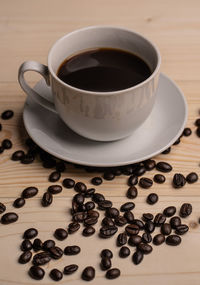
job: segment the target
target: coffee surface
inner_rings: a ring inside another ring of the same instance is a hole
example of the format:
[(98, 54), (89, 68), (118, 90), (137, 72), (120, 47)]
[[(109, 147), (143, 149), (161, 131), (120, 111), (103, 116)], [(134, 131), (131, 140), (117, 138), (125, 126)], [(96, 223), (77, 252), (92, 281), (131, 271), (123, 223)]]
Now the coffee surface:
[(106, 48), (95, 48), (80, 53), (70, 57), (66, 59), (60, 66), (58, 70), (57, 75), (61, 80), (70, 85), (77, 88), (86, 90), (91, 91), (102, 92), (106, 92), (122, 90), (136, 85), (140, 83), (146, 79), (151, 75), (151, 71), (149, 67), (145, 61), (136, 55), (126, 51), (118, 49)]

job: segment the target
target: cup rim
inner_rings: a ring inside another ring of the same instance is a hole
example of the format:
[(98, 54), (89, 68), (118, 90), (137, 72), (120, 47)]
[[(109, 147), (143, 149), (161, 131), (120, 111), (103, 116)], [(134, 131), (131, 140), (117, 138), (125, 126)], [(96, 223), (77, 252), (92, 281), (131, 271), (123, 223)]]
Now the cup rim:
[[(78, 29), (66, 34), (62, 37), (57, 40), (50, 49), (48, 55), (48, 68), (51, 74), (54, 78), (56, 80), (64, 87), (66, 87), (74, 91), (85, 94), (96, 95), (115, 95), (129, 91), (131, 91), (141, 87), (150, 81), (159, 72), (161, 63), (161, 55), (157, 46), (153, 43), (147, 38), (140, 34), (130, 29), (125, 28), (116, 26), (99, 25), (95, 25), (93, 26), (89, 26)], [(65, 38), (69, 37), (70, 35), (78, 33), (82, 31), (94, 29), (102, 29), (100, 28), (108, 29), (112, 29), (126, 31), (134, 34), (146, 41), (152, 46), (155, 51), (157, 55), (157, 63), (156, 67), (151, 75), (146, 79), (140, 83), (131, 87), (120, 90), (104, 92), (96, 91), (92, 91), (78, 88), (70, 85), (64, 82), (60, 79), (59, 78), (53, 70), (51, 64), (51, 59), (53, 51), (56, 45), (60, 42)]]

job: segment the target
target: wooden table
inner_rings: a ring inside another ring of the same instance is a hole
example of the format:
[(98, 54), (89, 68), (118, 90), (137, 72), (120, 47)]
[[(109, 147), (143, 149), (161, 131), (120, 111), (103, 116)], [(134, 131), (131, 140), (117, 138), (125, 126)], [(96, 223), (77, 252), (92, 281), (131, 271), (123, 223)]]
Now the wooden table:
[[(87, 0), (83, 1), (73, 0), (36, 0), (32, 1), (22, 0), (13, 1), (9, 0), (0, 0), (0, 33), (1, 37), (0, 52), (0, 112), (9, 108), (14, 109), (15, 115), (11, 120), (1, 121), (3, 128), (0, 134), (1, 141), (7, 137), (13, 141), (13, 148), (0, 155), (0, 201), (6, 204), (8, 211), (15, 211), (12, 204), (15, 198), (19, 196), (24, 188), (33, 185), (39, 187), (39, 194), (33, 199), (27, 200), (25, 207), (15, 210), (19, 215), (19, 219), (16, 223), (9, 225), (0, 225), (0, 284), (37, 284), (35, 280), (30, 279), (27, 273), (30, 264), (20, 265), (17, 261), (20, 251), (19, 247), (22, 240), (22, 233), (29, 227), (36, 227), (39, 231), (39, 237), (43, 240), (53, 237), (54, 230), (59, 227), (66, 227), (70, 220), (69, 209), (74, 191), (65, 189), (62, 193), (56, 196), (52, 205), (46, 209), (40, 206), (41, 197), (49, 185), (48, 176), (52, 170), (44, 169), (39, 160), (29, 165), (24, 165), (10, 160), (11, 154), (18, 149), (26, 149), (25, 144), (26, 133), (23, 124), (22, 117), (23, 107), (26, 97), (20, 88), (17, 79), (18, 66), (25, 60), (36, 60), (42, 63), (46, 63), (48, 50), (57, 39), (70, 31), (84, 26), (104, 24), (127, 27), (143, 34), (156, 43), (162, 53), (162, 71), (174, 80), (183, 91), (188, 102), (189, 112), (187, 126), (192, 128), (193, 134), (189, 137), (183, 137), (179, 145), (173, 146), (170, 154), (155, 157), (156, 161), (165, 160), (173, 165), (173, 171), (166, 175), (166, 182), (162, 185), (155, 184), (151, 190), (143, 190), (138, 186), (139, 193), (134, 211), (135, 216), (140, 218), (143, 212), (150, 212), (154, 214), (162, 211), (166, 206), (175, 205), (179, 209), (182, 203), (189, 202), (193, 204), (193, 212), (191, 216), (183, 221), (191, 226), (189, 233), (182, 237), (182, 242), (179, 247), (173, 248), (164, 244), (159, 247), (153, 246), (153, 253), (145, 257), (141, 265), (135, 266), (132, 262), (130, 257), (124, 260), (117, 257), (119, 249), (115, 245), (115, 239), (101, 240), (96, 236), (85, 238), (81, 236), (81, 232), (69, 237), (66, 241), (56, 243), (63, 248), (67, 245), (81, 244), (82, 251), (79, 256), (69, 257), (64, 257), (45, 266), (46, 275), (40, 284), (51, 284), (55, 283), (48, 276), (49, 270), (55, 267), (61, 269), (66, 265), (72, 263), (78, 263), (80, 270), (73, 275), (64, 277), (60, 284), (85, 284), (79, 279), (84, 266), (93, 265), (96, 269), (96, 279), (91, 284), (152, 284), (191, 285), (200, 284), (200, 227), (197, 222), (200, 215), (200, 187), (199, 182), (192, 185), (187, 184), (184, 188), (177, 190), (172, 188), (171, 181), (174, 173), (180, 172), (185, 175), (192, 171), (199, 173), (200, 151), (200, 139), (196, 136), (194, 122), (199, 115), (200, 99), (200, 16), (200, 2), (196, 0), (178, 0), (174, 1), (146, 0)], [(97, 186), (97, 191), (112, 199), (114, 206), (119, 207), (123, 202), (128, 201), (125, 195), (127, 188), (127, 176), (121, 176), (112, 181), (105, 181), (101, 186)], [(104, 248), (111, 248), (114, 252), (113, 267), (121, 267), (121, 277), (114, 281), (105, 280), (103, 272), (99, 269), (99, 251)], [(91, 188), (90, 180), (95, 174), (90, 174), (81, 169), (77, 169), (72, 166), (67, 166), (67, 170), (63, 173), (60, 182), (67, 177), (71, 177), (77, 181), (83, 181)], [(151, 191), (156, 192), (159, 196), (159, 202), (152, 207), (145, 202), (146, 197)], [(34, 74), (26, 76), (33, 85), (40, 77)], [(144, 176), (152, 178), (156, 171), (151, 171)], [(130, 249), (133, 254), (134, 248)]]

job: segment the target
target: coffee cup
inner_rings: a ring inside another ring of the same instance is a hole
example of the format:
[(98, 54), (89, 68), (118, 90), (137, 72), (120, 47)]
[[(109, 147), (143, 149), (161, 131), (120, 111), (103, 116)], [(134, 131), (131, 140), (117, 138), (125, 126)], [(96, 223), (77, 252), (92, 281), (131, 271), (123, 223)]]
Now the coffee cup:
[[(141, 35), (125, 28), (106, 26), (91, 26), (74, 31), (57, 40), (50, 50), (48, 56), (48, 66), (42, 64), (34, 61), (26, 61), (19, 67), (18, 79), (22, 89), (42, 106), (57, 114), (64, 122), (67, 126), (80, 135), (92, 140), (103, 141), (112, 141), (122, 139), (132, 134), (137, 128), (141, 126), (151, 113), (156, 97), (156, 93), (159, 77), (161, 58), (158, 50), (153, 43)], [(64, 60), (74, 54), (77, 54), (83, 51), (97, 48), (111, 48), (118, 49), (132, 53), (144, 60), (149, 66), (151, 73), (145, 80), (133, 86), (120, 90), (110, 91), (104, 92), (87, 90), (75, 87), (62, 81), (57, 75), (58, 69)], [(53, 103), (45, 98), (29, 86), (24, 77), (24, 73), (28, 71), (35, 71), (40, 73), (44, 78), (47, 85), (51, 87), (53, 99)]]

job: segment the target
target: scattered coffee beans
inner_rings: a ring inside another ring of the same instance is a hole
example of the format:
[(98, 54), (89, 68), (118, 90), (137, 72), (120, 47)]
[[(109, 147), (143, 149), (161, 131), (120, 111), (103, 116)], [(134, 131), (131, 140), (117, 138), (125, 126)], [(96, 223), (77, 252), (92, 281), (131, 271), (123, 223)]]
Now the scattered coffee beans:
[(165, 162), (158, 162), (156, 165), (156, 169), (159, 171), (166, 173), (171, 171), (172, 169), (172, 167), (169, 163)]
[(120, 270), (117, 268), (111, 268), (113, 269), (109, 269), (106, 273), (106, 278), (109, 279), (115, 279), (119, 277), (120, 275)]
[(132, 258), (134, 264), (137, 265), (141, 263), (143, 259), (143, 255), (142, 251), (138, 250), (136, 250), (133, 255)]
[(43, 248), (44, 251), (49, 251), (50, 248), (55, 247), (55, 241), (51, 240), (46, 240), (43, 244), (42, 248)]
[(193, 172), (189, 173), (186, 177), (186, 181), (190, 184), (194, 183), (198, 180), (198, 176), (197, 173)]
[(151, 205), (155, 204), (158, 200), (158, 195), (156, 193), (152, 193), (148, 195), (146, 201), (147, 203)]
[(129, 186), (133, 186), (137, 184), (138, 182), (138, 176), (137, 176), (134, 174), (130, 176), (128, 180), (128, 184)]
[(29, 273), (30, 277), (36, 280), (42, 280), (44, 278), (45, 272), (41, 267), (37, 266), (33, 266), (29, 269)]
[(144, 162), (144, 166), (147, 171), (149, 171), (153, 170), (156, 166), (156, 164), (155, 160), (150, 159), (145, 161)]
[(181, 174), (179, 173), (175, 173), (177, 174), (174, 174), (173, 180), (172, 185), (173, 183), (174, 188), (181, 188), (185, 185), (186, 181), (185, 177)]
[(124, 233), (120, 233), (117, 238), (117, 246), (120, 246), (118, 247), (125, 245), (127, 242), (127, 235), (124, 231)]
[(154, 181), (155, 182), (159, 184), (160, 184), (164, 183), (166, 179), (164, 175), (160, 174), (156, 174), (153, 179)]
[(161, 153), (163, 154), (169, 154), (171, 151), (171, 147), (168, 148)]
[(142, 238), (143, 243), (150, 243), (152, 241), (152, 237), (150, 233), (146, 232), (148, 233), (143, 233)]
[(105, 172), (103, 176), (104, 179), (109, 181), (114, 179), (115, 177), (114, 173), (110, 172)]
[(135, 246), (139, 245), (142, 241), (142, 237), (138, 235), (132, 235), (129, 237), (128, 244), (131, 246)]
[(43, 243), (42, 242), (40, 239), (36, 238), (37, 239), (34, 239), (32, 246), (33, 250), (36, 252), (40, 250), (42, 250)]
[(49, 176), (49, 181), (52, 182), (56, 182), (60, 179), (61, 175), (60, 172), (56, 171), (53, 171)]
[(176, 234), (181, 235), (185, 234), (189, 229), (190, 228), (186, 225), (184, 224), (180, 224), (182, 225), (177, 226), (175, 232)]
[(155, 216), (154, 221), (155, 226), (161, 226), (164, 222), (165, 224), (166, 218), (162, 213), (161, 213), (159, 213)]
[(77, 271), (78, 269), (78, 265), (75, 264), (71, 264), (64, 267), (64, 272), (62, 272), (66, 275), (70, 275)]
[(95, 232), (95, 228), (91, 226), (88, 226), (84, 228), (82, 234), (84, 235), (82, 236), (88, 237), (94, 234)]
[(123, 212), (130, 211), (135, 208), (135, 204), (132, 202), (127, 202), (125, 203), (121, 206), (120, 211)]
[(53, 195), (49, 192), (45, 192), (43, 195), (41, 202), (41, 203), (43, 207), (47, 207), (51, 205), (53, 201)]
[(24, 232), (23, 237), (25, 239), (31, 239), (35, 238), (38, 234), (38, 233), (37, 229), (33, 228), (30, 228), (28, 229)]
[(150, 188), (153, 184), (153, 181), (151, 179), (147, 178), (141, 178), (139, 181), (140, 188), (141, 187), (145, 189), (146, 189)]
[(31, 186), (26, 188), (25, 188), (22, 193), (22, 198), (26, 199), (34, 197), (36, 194), (37, 196), (38, 190), (38, 188)]
[(110, 227), (106, 226), (104, 226), (100, 228), (100, 237), (104, 238), (108, 238), (112, 237), (117, 231), (119, 229), (115, 226)]
[(13, 212), (11, 212), (4, 214), (1, 218), (1, 223), (4, 224), (8, 224), (16, 222), (18, 220), (18, 216), (17, 214)]
[(101, 260), (101, 261), (100, 265), (102, 270), (106, 270), (110, 269), (112, 265), (111, 260), (111, 259), (107, 257), (103, 257)]
[(125, 230), (128, 236), (129, 234), (129, 236), (132, 235), (137, 235), (139, 233), (139, 229), (140, 230), (138, 225), (132, 224), (130, 224), (126, 226), (125, 229)]
[(158, 234), (154, 236), (153, 240), (153, 244), (156, 245), (161, 245), (165, 240), (165, 236), (162, 234)]
[(153, 220), (154, 216), (150, 213), (144, 213), (142, 217), (143, 220), (146, 221)]
[(50, 254), (51, 258), (56, 259), (56, 260), (61, 258), (63, 255), (63, 251), (60, 247), (54, 246), (56, 247), (52, 247), (48, 250)]
[(95, 269), (91, 266), (89, 266), (85, 268), (82, 273), (82, 279), (86, 281), (90, 281), (94, 279), (95, 277)]
[(137, 197), (138, 193), (137, 188), (134, 186), (133, 186), (129, 187), (129, 189), (127, 191), (127, 195), (126, 193), (127, 198), (131, 199), (135, 199)]
[(71, 246), (66, 246), (64, 250), (64, 254), (67, 255), (75, 255), (79, 254), (81, 250), (79, 246), (75, 245)]
[(48, 192), (54, 195), (57, 194), (61, 193), (62, 191), (62, 186), (58, 185), (52, 185), (48, 187)]
[(163, 212), (163, 214), (167, 217), (172, 217), (176, 212), (176, 207), (172, 206), (168, 206), (170, 207), (165, 208)]
[(181, 225), (181, 221), (180, 217), (176, 216), (172, 217), (170, 220), (170, 224), (172, 228), (172, 229), (176, 229), (177, 226)]
[(120, 248), (119, 255), (121, 258), (125, 258), (129, 256), (130, 254), (130, 249), (128, 247), (124, 246), (123, 246)]
[(184, 203), (184, 205), (183, 203), (180, 209), (180, 216), (183, 218), (188, 217), (192, 212), (192, 205), (188, 203)]
[(29, 262), (31, 260), (32, 256), (32, 252), (30, 251), (26, 251), (22, 253), (19, 258), (18, 261), (20, 264), (25, 264)]
[(188, 135), (189, 137), (192, 133), (191, 129), (189, 128), (185, 128), (182, 135), (187, 137)]
[(11, 159), (14, 161), (19, 161), (23, 159), (25, 155), (24, 151), (22, 150), (17, 150), (19, 151), (15, 151), (12, 155)]
[(168, 237), (167, 235), (166, 242), (167, 244), (172, 246), (176, 246), (180, 244), (181, 242), (181, 237), (180, 237), (177, 235), (169, 235)]
[(92, 184), (97, 186), (101, 184), (102, 184), (103, 181), (101, 177), (95, 177), (93, 178), (92, 178), (91, 182)]
[(68, 233), (65, 229), (61, 228), (59, 228), (55, 230), (54, 235), (57, 239), (63, 241), (61, 240), (65, 240), (68, 236)]
[(165, 223), (161, 225), (161, 233), (164, 235), (170, 235), (172, 230), (171, 225), (169, 223)]
[(1, 115), (1, 117), (3, 120), (7, 120), (13, 117), (14, 113), (12, 110), (8, 110), (4, 111)]
[(18, 198), (13, 202), (13, 206), (16, 208), (20, 208), (24, 206), (25, 204), (25, 199), (23, 198)]
[(0, 201), (0, 214), (4, 213), (6, 210), (6, 206), (2, 203)]
[(34, 255), (33, 259), (33, 263), (35, 266), (39, 266), (43, 265), (47, 263), (51, 260), (50, 254), (47, 252), (41, 252), (39, 253), (35, 255)]
[(151, 253), (153, 249), (152, 246), (146, 243), (140, 243), (138, 246), (138, 250), (139, 250), (144, 254), (150, 254)]
[(106, 257), (111, 259), (112, 257), (113, 259), (113, 254), (111, 250), (107, 249), (103, 249), (105, 250), (102, 250), (100, 255), (102, 258)]
[(63, 277), (63, 276), (62, 272), (57, 269), (52, 269), (49, 274), (49, 276), (50, 276), (52, 280), (56, 281), (60, 281)]
[(70, 178), (67, 178), (63, 180), (63, 185), (64, 187), (69, 189), (74, 187), (75, 183), (75, 181), (74, 180)]
[(12, 142), (8, 139), (4, 139), (2, 142), (2, 146), (4, 149), (8, 149), (12, 148)]

